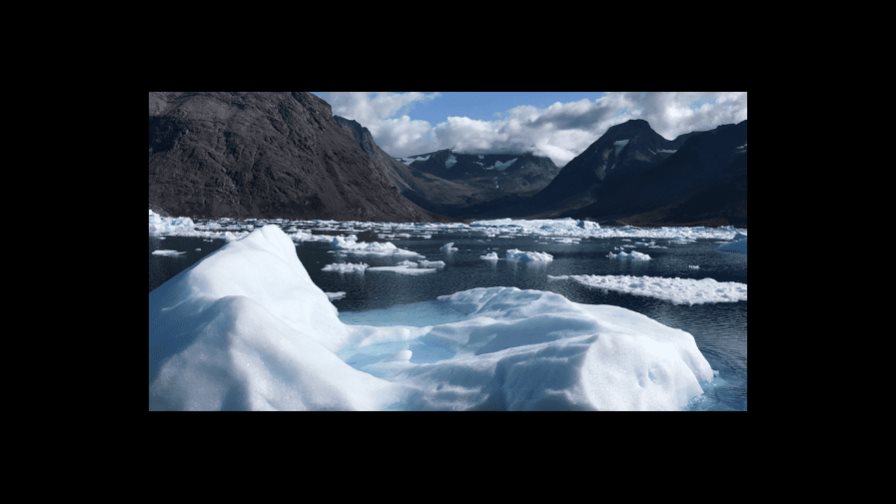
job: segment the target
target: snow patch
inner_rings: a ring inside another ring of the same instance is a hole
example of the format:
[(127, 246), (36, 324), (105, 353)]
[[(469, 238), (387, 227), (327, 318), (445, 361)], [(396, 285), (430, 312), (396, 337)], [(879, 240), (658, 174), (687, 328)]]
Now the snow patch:
[(457, 162), (457, 158), (452, 154), (451, 154), (444, 164), (446, 169), (449, 169), (454, 166)]
[(618, 156), (620, 153), (630, 141), (630, 139), (624, 139), (626, 140), (622, 140), (614, 141), (613, 146), (614, 144), (614, 156)]

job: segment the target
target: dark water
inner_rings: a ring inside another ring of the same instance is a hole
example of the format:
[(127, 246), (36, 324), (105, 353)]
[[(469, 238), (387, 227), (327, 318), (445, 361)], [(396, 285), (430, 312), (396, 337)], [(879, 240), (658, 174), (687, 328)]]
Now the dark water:
[[(646, 315), (668, 326), (682, 329), (694, 335), (698, 347), (719, 375), (693, 409), (745, 410), (747, 405), (747, 302), (707, 304), (688, 306), (650, 298), (590, 289), (569, 281), (549, 281), (547, 275), (585, 274), (602, 275), (640, 275), (691, 278), (713, 278), (719, 281), (747, 282), (747, 256), (718, 252), (718, 243), (707, 239), (685, 245), (669, 245), (666, 240), (656, 240), (656, 244), (670, 247), (661, 249), (638, 246), (633, 250), (650, 254), (652, 261), (636, 262), (608, 260), (605, 255), (615, 246), (630, 245), (642, 239), (626, 242), (619, 239), (585, 240), (580, 244), (560, 244), (533, 238), (477, 238), (464, 235), (439, 234), (430, 239), (391, 239), (396, 246), (425, 255), (428, 260), (444, 260), (447, 267), (434, 274), (413, 276), (384, 272), (368, 272), (362, 275), (321, 272), (323, 265), (336, 262), (365, 262), (372, 266), (394, 266), (396, 259), (367, 256), (341, 256), (331, 253), (327, 243), (302, 243), (297, 246), (298, 255), (314, 282), (326, 292), (346, 291), (347, 297), (333, 302), (347, 323), (362, 322), (364, 315), (355, 312), (431, 300), (439, 296), (477, 287), (506, 286), (553, 291), (581, 303), (618, 305)], [(188, 252), (180, 257), (150, 256), (149, 286), (150, 290), (225, 244), (223, 240), (207, 242), (197, 238), (168, 237), (164, 240), (150, 238), (150, 250), (169, 249)], [(521, 264), (501, 260), (496, 263), (480, 260), (479, 256), (495, 250), (502, 259), (507, 248), (546, 252), (554, 255), (554, 261), (545, 266)], [(448, 256), (438, 248), (452, 240), (459, 251)], [(359, 241), (381, 241), (375, 235), (361, 233)], [(690, 270), (687, 265), (700, 265), (700, 270)]]

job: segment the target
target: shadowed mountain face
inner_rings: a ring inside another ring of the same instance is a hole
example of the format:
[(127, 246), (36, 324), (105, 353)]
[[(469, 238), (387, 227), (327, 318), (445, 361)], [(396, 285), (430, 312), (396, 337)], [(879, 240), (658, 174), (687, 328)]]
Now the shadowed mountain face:
[(433, 216), (401, 195), (402, 180), (395, 163), (370, 140), (368, 144), (362, 142), (334, 116), (327, 102), (307, 93), (165, 93), (149, 94), (149, 206), (173, 214), (197, 217), (266, 217), (412, 221), (432, 220)]
[(593, 192), (593, 203), (573, 213), (576, 216), (587, 216), (609, 221), (618, 220), (631, 224), (699, 224), (718, 225), (723, 224), (746, 225), (747, 217), (747, 121), (734, 125), (722, 125), (711, 131), (689, 134), (674, 153), (655, 166), (644, 170), (635, 177), (620, 177), (607, 181)]
[(645, 120), (632, 120), (611, 128), (581, 154), (568, 163), (545, 189), (531, 197), (511, 196), (467, 208), (468, 214), (480, 217), (566, 217), (590, 218), (603, 222), (649, 225), (677, 224), (746, 225), (747, 213), (746, 121), (733, 125), (724, 125), (710, 131), (689, 133), (670, 141), (665, 139), (652, 130)]

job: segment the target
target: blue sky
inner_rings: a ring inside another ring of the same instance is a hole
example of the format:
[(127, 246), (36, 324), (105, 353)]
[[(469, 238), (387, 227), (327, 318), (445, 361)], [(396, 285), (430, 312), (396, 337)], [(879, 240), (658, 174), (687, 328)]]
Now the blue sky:
[(633, 118), (645, 119), (657, 133), (669, 139), (688, 132), (708, 130), (720, 125), (740, 122), (747, 118), (747, 93), (742, 92), (346, 92), (316, 92), (318, 96), (330, 103), (335, 114), (355, 120), (369, 129), (378, 145), (394, 157), (426, 153), (446, 148), (469, 153), (513, 153), (530, 152), (549, 157), (561, 166), (583, 151), (610, 127)]

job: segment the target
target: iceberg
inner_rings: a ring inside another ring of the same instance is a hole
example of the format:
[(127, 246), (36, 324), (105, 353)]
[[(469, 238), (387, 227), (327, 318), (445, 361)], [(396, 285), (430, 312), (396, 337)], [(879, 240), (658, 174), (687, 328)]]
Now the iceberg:
[(321, 270), (325, 272), (336, 272), (341, 274), (352, 273), (359, 273), (363, 274), (365, 270), (369, 268), (368, 263), (346, 263), (333, 263), (325, 265)]
[[(417, 325), (355, 325), (343, 323), (327, 295), (313, 283), (297, 255), (292, 239), (273, 224), (254, 229), (245, 239), (230, 242), (149, 293), (149, 400), (151, 410), (678, 410), (689, 407), (715, 375), (690, 334), (661, 324), (648, 317), (619, 307), (575, 303), (556, 293), (510, 287), (476, 288), (437, 298), (416, 312), (441, 314)], [(399, 305), (382, 311), (385, 321), (406, 320), (412, 310)]]
[[(377, 272), (391, 272), (406, 275), (413, 275), (411, 276), (433, 273), (437, 272), (437, 268), (425, 268), (416, 262), (410, 261), (403, 261), (394, 266), (390, 266), (374, 267), (368, 268), (368, 271)], [(437, 261), (443, 264), (442, 261)]]
[(545, 264), (553, 261), (553, 257), (551, 254), (544, 252), (530, 252), (517, 249), (508, 249), (505, 254), (505, 258), (509, 261), (513, 261), (527, 263), (536, 263)]
[(341, 253), (346, 253), (356, 255), (388, 256), (399, 257), (423, 257), (419, 254), (412, 251), (396, 247), (393, 243), (389, 242), (382, 243), (378, 242), (358, 242), (354, 234), (347, 237), (341, 236), (336, 236), (330, 237), (330, 243), (332, 248)]
[(448, 254), (459, 251), (458, 247), (454, 247), (454, 242), (449, 242), (445, 244), (439, 249), (443, 252), (443, 253)]
[(154, 251), (150, 254), (160, 256), (176, 257), (181, 256), (186, 254), (186, 252), (166, 249), (159, 249)]
[(647, 254), (638, 252), (633, 250), (629, 253), (624, 252), (615, 253), (610, 251), (607, 256), (609, 259), (635, 261), (648, 261), (652, 258)]
[(736, 282), (719, 282), (711, 278), (697, 279), (619, 275), (548, 275), (548, 280), (571, 280), (586, 287), (618, 292), (664, 300), (679, 305), (690, 305), (710, 303), (739, 302), (747, 300), (747, 284)]
[(500, 260), (496, 252), (490, 252), (488, 253), (480, 256), (480, 259), (488, 261), (496, 261)]

